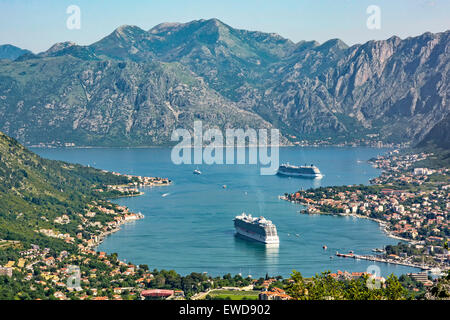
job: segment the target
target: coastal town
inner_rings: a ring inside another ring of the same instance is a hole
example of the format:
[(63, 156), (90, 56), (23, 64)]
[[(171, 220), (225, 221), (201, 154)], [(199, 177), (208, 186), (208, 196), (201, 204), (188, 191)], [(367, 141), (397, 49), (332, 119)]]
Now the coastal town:
[[(255, 279), (247, 278), (237, 275), (233, 277), (229, 274), (219, 277), (212, 277), (205, 274), (193, 273), (184, 277), (177, 274), (173, 271), (155, 270), (150, 271), (148, 265), (136, 265), (119, 260), (116, 253), (109, 254), (84, 247), (78, 253), (71, 253), (63, 251), (56, 255), (51, 249), (34, 245), (29, 249), (21, 251), (18, 259), (9, 261), (4, 267), (0, 267), (0, 276), (7, 277), (16, 287), (19, 283), (29, 291), (21, 290), (15, 298), (20, 299), (88, 300), (231, 300), (290, 300), (294, 298), (288, 293), (292, 289), (295, 283), (293, 279), (284, 279), (280, 276)], [(359, 281), (366, 282), (369, 278), (379, 283), (382, 288), (386, 288), (386, 279), (382, 277), (375, 277), (365, 272), (340, 272), (323, 275), (339, 283), (345, 283), (349, 281)], [(305, 281), (311, 283), (316, 280), (312, 278)]]
[(450, 210), (449, 191), (450, 185), (448, 168), (437, 168), (433, 169), (416, 166), (432, 155), (427, 153), (409, 154), (400, 154), (397, 149), (388, 154), (370, 160), (373, 166), (383, 170), (380, 176), (371, 180), (369, 186), (359, 185), (320, 188), (300, 191), (282, 196), (282, 199), (305, 206), (300, 212), (306, 214), (329, 214), (339, 216), (351, 216), (373, 220), (377, 222), (389, 236), (408, 243), (408, 245), (389, 246), (389, 248), (374, 248), (375, 255), (355, 255), (349, 247), (349, 253), (336, 253), (337, 257), (362, 259), (387, 263), (398, 264), (420, 268), (440, 274), (450, 269), (450, 255), (448, 249), (448, 239), (450, 235), (448, 216)]
[[(33, 298), (32, 294), (36, 293), (36, 299), (46, 298), (63, 300), (70, 299), (89, 299), (98, 300), (121, 299), (133, 299), (141, 296), (137, 294), (153, 276), (143, 265), (139, 267), (119, 260), (116, 254), (108, 255), (104, 252), (98, 252), (94, 249), (109, 235), (120, 230), (123, 224), (133, 222), (144, 218), (143, 214), (130, 212), (127, 207), (118, 205), (108, 200), (99, 200), (88, 203), (84, 211), (73, 215), (66, 214), (57, 217), (51, 222), (46, 217), (41, 217), (54, 227), (45, 229), (41, 228), (34, 231), (56, 241), (61, 241), (68, 249), (59, 252), (53, 248), (44, 248), (32, 243), (30, 248), (23, 248), (20, 241), (0, 240), (0, 249), (9, 252), (9, 259), (4, 265), (0, 265), (0, 275), (15, 280), (14, 284), (21, 283), (29, 288), (29, 293), (21, 292), (17, 298), (26, 299)], [(165, 178), (124, 175), (114, 172), (114, 175), (128, 178), (129, 184), (99, 186), (93, 193), (100, 193), (109, 198), (124, 197), (143, 194), (138, 188), (170, 185), (171, 181)]]
[[(115, 193), (116, 196), (121, 196), (125, 197), (142, 195), (144, 193), (140, 191), (139, 192), (139, 188), (147, 187), (164, 186), (168, 186), (173, 182), (167, 178), (138, 176), (125, 174), (121, 174), (116, 172), (110, 172), (114, 175), (118, 176), (122, 176), (128, 178), (130, 182), (124, 185), (107, 185), (102, 188), (97, 189), (93, 190), (100, 193), (106, 192)], [(106, 173), (108, 171), (101, 170)]]

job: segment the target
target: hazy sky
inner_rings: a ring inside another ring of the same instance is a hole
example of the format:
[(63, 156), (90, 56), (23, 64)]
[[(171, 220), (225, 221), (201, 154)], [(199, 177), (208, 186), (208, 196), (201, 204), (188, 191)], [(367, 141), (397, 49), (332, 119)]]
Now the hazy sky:
[[(315, 40), (322, 42), (332, 38), (340, 38), (348, 44), (362, 43), (372, 39), (386, 39), (395, 34), (402, 38), (418, 35), (427, 31), (438, 32), (450, 29), (450, 0), (444, 0), (222, 0), (100, 0), (0, 0), (0, 44), (8, 43), (37, 52), (45, 50), (56, 42), (71, 41), (81, 44), (90, 44), (109, 34), (117, 27), (124, 24), (136, 25), (146, 30), (161, 22), (185, 22), (201, 19), (217, 18), (230, 25), (237, 28), (277, 33), (296, 42), (300, 40)], [(365, 24), (369, 16), (366, 11), (370, 5), (378, 5), (381, 10), (381, 30), (369, 30)], [(65, 26), (69, 15), (65, 12), (70, 5), (77, 5), (81, 11), (81, 29), (72, 31)]]

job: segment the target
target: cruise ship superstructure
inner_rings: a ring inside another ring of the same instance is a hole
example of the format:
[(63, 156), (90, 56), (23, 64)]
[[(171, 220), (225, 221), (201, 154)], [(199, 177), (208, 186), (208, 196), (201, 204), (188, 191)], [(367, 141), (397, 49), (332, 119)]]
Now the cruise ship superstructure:
[(279, 239), (276, 227), (272, 222), (273, 221), (268, 220), (263, 217), (253, 217), (249, 214), (242, 213), (241, 215), (235, 217), (234, 222), (235, 229), (237, 234), (254, 240), (268, 244), (279, 244)]

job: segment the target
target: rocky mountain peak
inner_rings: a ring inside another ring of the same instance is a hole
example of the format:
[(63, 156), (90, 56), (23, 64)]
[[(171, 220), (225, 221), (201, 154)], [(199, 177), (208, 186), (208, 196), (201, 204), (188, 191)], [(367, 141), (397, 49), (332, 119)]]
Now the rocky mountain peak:
[(160, 24), (159, 24), (148, 30), (148, 33), (155, 34), (163, 32), (170, 32), (181, 27), (183, 24), (184, 23), (174, 22), (165, 22)]
[(41, 56), (49, 56), (55, 53), (68, 48), (76, 45), (76, 43), (69, 41), (65, 41), (67, 42), (61, 42), (57, 43), (52, 46), (46, 51), (39, 54)]
[(320, 45), (315, 48), (318, 51), (326, 52), (335, 51), (341, 51), (345, 50), (349, 48), (349, 46), (341, 40), (339, 39), (331, 39), (327, 41)]
[(117, 28), (116, 28), (112, 34), (120, 38), (124, 39), (129, 38), (133, 38), (138, 37), (145, 33), (145, 31), (139, 27), (138, 26), (130, 25), (122, 25)]

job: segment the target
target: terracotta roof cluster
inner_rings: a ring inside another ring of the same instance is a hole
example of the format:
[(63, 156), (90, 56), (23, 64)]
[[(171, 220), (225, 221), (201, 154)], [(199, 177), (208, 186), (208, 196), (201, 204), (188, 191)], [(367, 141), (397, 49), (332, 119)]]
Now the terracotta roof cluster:
[(265, 291), (261, 293), (260, 294), (260, 300), (288, 300), (292, 299), (292, 297), (286, 294), (284, 290), (275, 287), (270, 291)]

